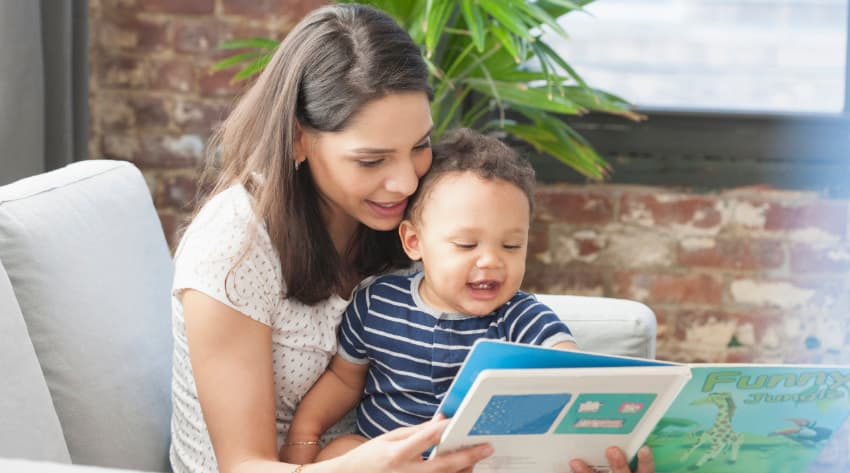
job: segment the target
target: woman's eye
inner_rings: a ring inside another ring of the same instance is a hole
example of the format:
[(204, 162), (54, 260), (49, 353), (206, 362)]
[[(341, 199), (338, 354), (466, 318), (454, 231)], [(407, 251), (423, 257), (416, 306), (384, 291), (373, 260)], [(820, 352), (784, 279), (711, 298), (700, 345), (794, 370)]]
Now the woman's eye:
[(431, 143), (430, 138), (429, 140), (418, 145), (414, 147), (414, 150), (418, 150), (417, 151), (426, 149), (431, 147)]
[(357, 162), (359, 166), (368, 168), (377, 166), (384, 161), (382, 160), (384, 159), (377, 159), (375, 160), (358, 160)]

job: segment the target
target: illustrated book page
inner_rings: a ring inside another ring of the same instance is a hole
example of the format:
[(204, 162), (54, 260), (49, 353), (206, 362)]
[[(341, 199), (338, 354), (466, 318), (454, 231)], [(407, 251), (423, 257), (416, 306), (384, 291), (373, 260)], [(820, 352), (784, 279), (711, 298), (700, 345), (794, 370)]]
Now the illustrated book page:
[(692, 378), (647, 439), (647, 443), (653, 450), (657, 472), (735, 473), (740, 472), (803, 473), (850, 415), (850, 366), (808, 365), (697, 364), (692, 364)]

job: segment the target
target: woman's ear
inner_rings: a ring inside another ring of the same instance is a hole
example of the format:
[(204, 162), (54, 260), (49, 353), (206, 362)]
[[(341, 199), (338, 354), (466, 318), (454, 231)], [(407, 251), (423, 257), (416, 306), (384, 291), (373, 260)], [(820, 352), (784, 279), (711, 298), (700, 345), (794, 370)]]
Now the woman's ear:
[(293, 141), (293, 149), (294, 153), (293, 160), (295, 160), (296, 164), (300, 164), (302, 161), (306, 160), (309, 148), (309, 135), (300, 124), (296, 122), (294, 126)]
[(408, 220), (403, 220), (399, 226), (399, 234), (402, 245), (404, 251), (410, 259), (416, 261), (421, 259), (420, 243), (416, 227)]

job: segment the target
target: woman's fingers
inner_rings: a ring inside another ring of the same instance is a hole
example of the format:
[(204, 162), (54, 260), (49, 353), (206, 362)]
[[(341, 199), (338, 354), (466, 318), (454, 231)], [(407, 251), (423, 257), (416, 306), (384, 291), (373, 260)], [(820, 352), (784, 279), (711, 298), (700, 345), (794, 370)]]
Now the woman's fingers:
[(655, 469), (654, 458), (651, 449), (645, 445), (639, 449), (637, 453), (638, 461), (638, 465), (636, 473), (654, 473)]
[(621, 449), (617, 447), (608, 447), (605, 452), (605, 455), (611, 469), (611, 473), (631, 473), (629, 467), (627, 459)]
[[(605, 455), (608, 462), (611, 473), (632, 473), (629, 467), (628, 460), (622, 450), (617, 447), (610, 447), (605, 450)], [(637, 454), (638, 462), (638, 466), (635, 473), (655, 473), (654, 459), (651, 451), (648, 446), (644, 446), (639, 449)], [(595, 473), (595, 470), (581, 460), (576, 459), (570, 462), (571, 469), (576, 473)]]
[(569, 462), (571, 470), (575, 473), (596, 473), (594, 469), (589, 466), (582, 460), (574, 459)]
[(438, 420), (424, 423), (412, 428), (414, 430), (407, 434), (406, 438), (400, 447), (399, 453), (405, 457), (419, 455), (426, 451), (439, 442), (441, 434), (448, 424), (449, 420)]
[(488, 444), (483, 444), (444, 454), (442, 454), (422, 464), (422, 471), (431, 472), (471, 472), (474, 465), (480, 461), (492, 455), (494, 449)]

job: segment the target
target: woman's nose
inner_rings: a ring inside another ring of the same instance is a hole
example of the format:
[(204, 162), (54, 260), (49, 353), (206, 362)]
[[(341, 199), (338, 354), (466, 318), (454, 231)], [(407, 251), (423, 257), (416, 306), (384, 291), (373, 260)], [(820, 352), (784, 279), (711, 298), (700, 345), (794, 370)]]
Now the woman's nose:
[(417, 190), (419, 179), (417, 175), (412, 161), (408, 160), (401, 160), (400, 164), (393, 167), (391, 175), (387, 178), (385, 186), (388, 191), (406, 196), (412, 195)]

